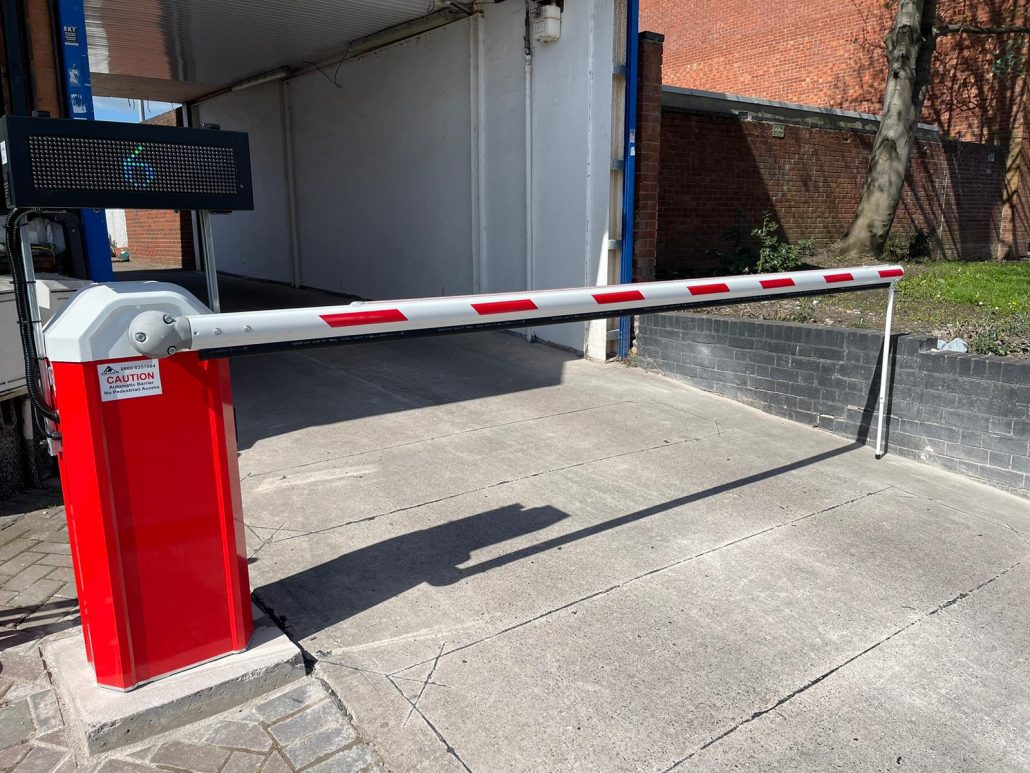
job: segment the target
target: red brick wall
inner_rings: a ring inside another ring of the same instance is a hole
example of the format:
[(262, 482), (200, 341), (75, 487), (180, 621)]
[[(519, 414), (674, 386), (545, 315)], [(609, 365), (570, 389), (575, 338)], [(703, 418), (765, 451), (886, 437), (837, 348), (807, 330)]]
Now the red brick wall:
[(633, 281), (640, 282), (654, 281), (655, 276), (657, 249), (658, 206), (661, 148), (663, 45), (663, 37), (655, 33), (645, 32), (640, 35), (638, 86), (638, 103), (636, 145), (637, 150), (636, 171), (633, 264)]
[[(741, 216), (750, 227), (759, 223), (767, 210), (783, 225), (781, 235), (791, 242), (808, 237), (826, 245), (842, 237), (859, 202), (873, 136), (867, 133), (785, 126), (783, 139), (772, 137), (772, 124), (723, 116), (666, 111), (663, 115), (657, 252), (658, 274), (702, 272), (715, 269), (713, 250), (726, 248), (721, 238)], [(936, 251), (943, 256), (971, 259), (996, 257), (1001, 239), (1006, 155), (1002, 149), (956, 141), (919, 141), (914, 152), (910, 172), (892, 234), (910, 234), (918, 228), (930, 235)], [(1017, 221), (1022, 222), (1022, 250), (1025, 255), (1028, 212), (1024, 196)], [(1024, 186), (1030, 175), (1024, 171)]]
[(1025, 137), (1022, 143), (1021, 150), (1018, 186), (1011, 197), (1011, 201), (1006, 203), (1008, 219), (1012, 226), (1012, 237), (1014, 255), (1030, 255), (1030, 137)]
[[(669, 85), (879, 114), (886, 77), (883, 42), (893, 23), (893, 13), (882, 0), (781, 0), (768, 6), (750, 0), (641, 0), (641, 26), (666, 35), (665, 83)], [(995, 37), (953, 36), (941, 39), (934, 61), (935, 79), (924, 110), (924, 120), (939, 126), (948, 137), (972, 140), (1005, 142), (1027, 97), (1025, 66), (1028, 43), (1025, 37), (1011, 36), (1006, 43)], [(1001, 25), (1030, 23), (1030, 4), (1024, 0), (941, 0), (939, 17), (947, 21)]]
[[(190, 213), (161, 210), (126, 210), (126, 224), (131, 262), (142, 268), (195, 268), (191, 219)], [(169, 126), (182, 126), (181, 108), (149, 119), (145, 123)]]

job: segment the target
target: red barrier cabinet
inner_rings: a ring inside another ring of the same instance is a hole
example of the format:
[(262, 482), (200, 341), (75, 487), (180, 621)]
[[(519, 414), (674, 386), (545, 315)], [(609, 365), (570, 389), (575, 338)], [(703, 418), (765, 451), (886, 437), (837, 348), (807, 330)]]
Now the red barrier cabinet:
[(131, 347), (126, 331), (132, 318), (142, 311), (155, 310), (175, 316), (207, 313), (208, 309), (180, 289), (156, 283), (122, 283), (116, 286), (95, 285), (80, 291), (44, 333), (53, 373), (54, 399), (61, 419), (59, 461), (87, 654), (100, 685), (123, 690), (220, 656), (245, 650), (253, 629), (228, 364), (224, 360), (202, 362), (194, 352), (158, 360), (143, 358)]

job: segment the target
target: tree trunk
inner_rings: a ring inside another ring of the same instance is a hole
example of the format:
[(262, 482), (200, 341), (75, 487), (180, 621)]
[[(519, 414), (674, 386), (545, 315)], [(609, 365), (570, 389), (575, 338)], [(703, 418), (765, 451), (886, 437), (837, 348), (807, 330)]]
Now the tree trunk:
[(889, 69), (880, 127), (875, 138), (865, 186), (855, 217), (836, 251), (845, 256), (858, 258), (879, 256), (883, 250), (896, 214), (909, 164), (918, 125), (930, 81), (932, 60), (936, 45), (934, 29), (938, 0), (900, 0), (894, 25), (885, 42)]

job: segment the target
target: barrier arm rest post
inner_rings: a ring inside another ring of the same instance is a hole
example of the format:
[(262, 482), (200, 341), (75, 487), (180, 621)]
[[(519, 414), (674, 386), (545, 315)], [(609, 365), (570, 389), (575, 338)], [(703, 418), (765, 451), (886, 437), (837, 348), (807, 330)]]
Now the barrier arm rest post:
[(884, 445), (884, 431), (886, 419), (887, 397), (889, 381), (889, 372), (891, 365), (890, 353), (891, 349), (892, 322), (895, 293), (895, 283), (892, 283), (889, 288), (881, 366), (881, 377), (879, 397), (876, 450), (876, 459), (882, 458), (886, 453)]

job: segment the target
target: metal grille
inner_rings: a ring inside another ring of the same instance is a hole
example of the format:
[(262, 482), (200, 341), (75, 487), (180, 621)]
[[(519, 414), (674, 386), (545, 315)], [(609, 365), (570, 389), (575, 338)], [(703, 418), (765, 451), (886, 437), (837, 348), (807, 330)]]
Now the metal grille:
[(233, 148), (77, 137), (35, 136), (27, 138), (33, 185), (37, 190), (137, 192), (223, 195), (237, 195), (240, 189)]

